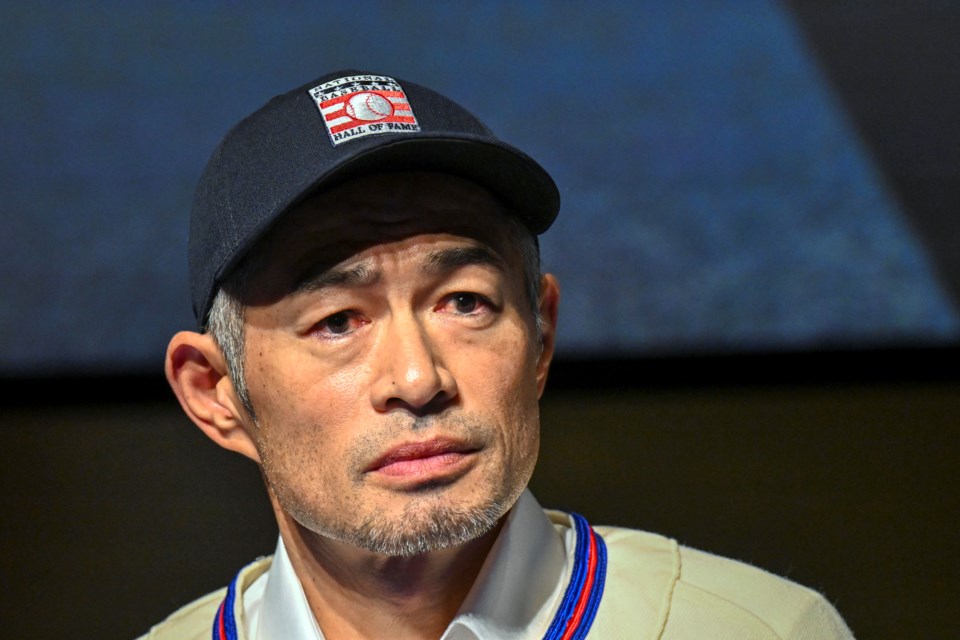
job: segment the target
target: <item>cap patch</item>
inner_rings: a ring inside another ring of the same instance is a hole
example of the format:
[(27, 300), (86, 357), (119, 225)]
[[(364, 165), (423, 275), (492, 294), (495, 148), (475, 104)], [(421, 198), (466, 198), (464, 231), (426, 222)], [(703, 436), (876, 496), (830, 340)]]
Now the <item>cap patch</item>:
[(321, 113), (333, 145), (337, 146), (347, 141), (375, 134), (421, 131), (403, 89), (397, 81), (390, 77), (374, 75), (356, 75), (339, 78), (322, 84), (308, 91)]

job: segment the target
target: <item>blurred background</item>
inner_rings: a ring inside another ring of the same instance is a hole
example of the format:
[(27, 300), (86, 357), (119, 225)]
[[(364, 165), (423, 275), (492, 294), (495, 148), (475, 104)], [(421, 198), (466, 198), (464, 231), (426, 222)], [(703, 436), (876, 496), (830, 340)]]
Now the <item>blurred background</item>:
[(226, 584), (240, 565), (273, 549), (276, 531), (255, 467), (216, 449), (183, 417), (162, 377), (163, 350), (174, 331), (194, 326), (187, 287), (186, 242), (192, 189), (210, 152), (229, 127), (271, 97), (332, 70), (352, 67), (436, 87), (480, 116), (499, 136), (533, 155), (555, 177), (564, 199), (560, 219), (542, 240), (544, 266), (559, 276), (563, 292), (558, 358), (544, 403), (544, 445), (533, 488), (543, 505), (580, 511), (592, 521), (651, 529), (700, 548), (745, 560), (819, 589), (839, 608), (858, 637), (947, 636), (958, 611), (957, 487), (960, 326), (960, 6), (953, 2), (766, 0), (713, 1), (393, 3), (362, 1), (347, 3), (290, 2), (270, 7), (250, 2), (0, 2), (0, 141), (0, 302), (0, 424), (6, 445), (0, 530), (4, 625), (12, 637), (132, 638), (189, 599)]

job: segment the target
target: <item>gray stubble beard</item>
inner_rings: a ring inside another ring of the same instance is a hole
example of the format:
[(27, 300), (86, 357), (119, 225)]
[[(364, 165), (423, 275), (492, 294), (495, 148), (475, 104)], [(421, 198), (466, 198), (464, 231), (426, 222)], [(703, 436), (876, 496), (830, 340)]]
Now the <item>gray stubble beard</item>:
[(359, 525), (346, 542), (373, 552), (388, 556), (409, 557), (463, 545), (482, 536), (494, 528), (512, 505), (501, 498), (495, 498), (486, 504), (470, 509), (458, 509), (447, 506), (435, 507), (428, 513), (420, 517), (421, 521), (411, 528), (410, 521), (397, 522), (373, 516)]
[[(351, 525), (346, 520), (322, 521), (304, 505), (283, 500), (286, 492), (271, 482), (272, 474), (268, 473), (269, 460), (261, 450), (265, 480), (279, 500), (285, 511), (304, 527), (318, 535), (389, 557), (409, 557), (463, 545), (482, 536), (492, 530), (516, 503), (530, 478), (513, 478), (484, 503), (470, 508), (461, 508), (448, 504), (426, 504), (432, 501), (443, 502), (443, 486), (427, 487), (407, 505), (402, 516), (395, 518), (386, 517), (381, 513), (374, 514), (359, 523)], [(479, 424), (459, 415), (454, 421), (465, 427), (467, 432), (477, 428)], [(414, 429), (425, 428), (435, 417), (418, 420)], [(351, 504), (342, 505), (343, 510), (351, 509)]]

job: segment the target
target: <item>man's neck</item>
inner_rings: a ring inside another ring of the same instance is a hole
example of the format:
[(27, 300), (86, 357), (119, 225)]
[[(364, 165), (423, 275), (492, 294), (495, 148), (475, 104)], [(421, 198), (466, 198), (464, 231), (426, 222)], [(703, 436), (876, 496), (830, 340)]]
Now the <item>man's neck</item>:
[(304, 528), (286, 514), (278, 514), (281, 535), (292, 565), (300, 581), (309, 604), (326, 640), (393, 637), (438, 639), (455, 616), (473, 584), (503, 524), (503, 520), (488, 533), (464, 545), (410, 557), (392, 557), (374, 553), (320, 536)]

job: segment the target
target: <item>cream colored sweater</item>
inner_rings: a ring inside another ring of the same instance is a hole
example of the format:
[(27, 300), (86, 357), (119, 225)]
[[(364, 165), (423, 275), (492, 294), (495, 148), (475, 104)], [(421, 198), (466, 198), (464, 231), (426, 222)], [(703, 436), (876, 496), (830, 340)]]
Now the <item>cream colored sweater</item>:
[[(818, 593), (749, 565), (678, 545), (675, 541), (655, 534), (613, 527), (594, 527), (606, 543), (608, 555), (606, 583), (600, 605), (588, 636), (592, 639), (711, 640), (829, 640), (852, 639), (852, 635), (834, 608)], [(183, 607), (149, 632), (140, 640), (209, 640), (215, 614), (227, 591), (222, 589)], [(263, 558), (246, 567), (238, 579), (238, 594), (233, 610), (240, 627), (240, 640), (248, 640), (243, 628), (242, 592), (270, 567), (271, 558)], [(571, 527), (569, 516), (561, 512), (545, 511), (558, 530)], [(547, 629), (531, 630), (531, 638), (541, 638)]]

